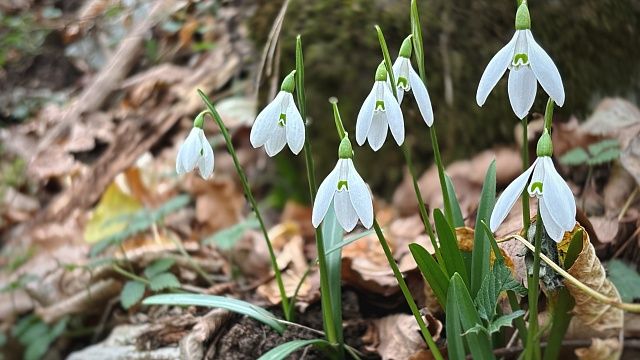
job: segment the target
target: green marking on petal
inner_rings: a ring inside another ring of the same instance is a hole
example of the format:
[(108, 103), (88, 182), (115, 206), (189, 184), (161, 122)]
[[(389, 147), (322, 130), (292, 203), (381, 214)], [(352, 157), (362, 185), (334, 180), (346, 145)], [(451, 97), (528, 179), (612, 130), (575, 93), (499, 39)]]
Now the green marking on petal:
[(385, 111), (385, 104), (383, 100), (377, 100), (375, 104), (375, 110)]
[(515, 54), (515, 55), (513, 59), (513, 65), (516, 66), (526, 65), (529, 63), (528, 56), (528, 55), (524, 53)]
[(399, 77), (397, 83), (398, 88), (405, 90), (409, 88), (408, 79), (404, 77)]
[(338, 183), (337, 187), (338, 191), (347, 190), (349, 190), (348, 183), (348, 181), (346, 180), (340, 180)]
[(279, 126), (284, 127), (286, 124), (286, 114), (282, 113), (281, 113), (279, 118), (278, 122), (277, 122)]
[(533, 193), (537, 192), (541, 194), (542, 194), (543, 190), (543, 183), (539, 181), (535, 182), (530, 185), (530, 192)]

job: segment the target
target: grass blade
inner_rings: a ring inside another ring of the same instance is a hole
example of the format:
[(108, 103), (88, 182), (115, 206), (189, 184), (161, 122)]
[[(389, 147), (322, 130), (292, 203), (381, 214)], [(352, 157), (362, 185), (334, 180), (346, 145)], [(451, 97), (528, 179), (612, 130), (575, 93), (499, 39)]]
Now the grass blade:
[(456, 298), (453, 287), (449, 287), (447, 295), (446, 306), (445, 310), (446, 316), (446, 324), (447, 342), (448, 358), (451, 360), (461, 360), (465, 359), (466, 353), (464, 345), (464, 339), (462, 336), (461, 320), (459, 311), (456, 302)]
[(464, 227), (464, 218), (463, 218), (459, 202), (457, 198), (454, 186), (450, 177), (445, 174), (445, 178), (447, 189), (447, 194), (449, 198), (449, 202), (451, 206), (451, 208), (453, 219), (453, 226), (457, 228), (458, 227)]
[(258, 358), (258, 360), (281, 360), (286, 358), (292, 353), (300, 349), (310, 345), (322, 345), (331, 346), (326, 340), (320, 339), (310, 339), (308, 340), (294, 340), (280, 345), (272, 349)]
[[(329, 293), (333, 310), (334, 323), (336, 326), (336, 333), (339, 344), (343, 344), (342, 327), (341, 284), (341, 248), (326, 256), (326, 260), (329, 285)], [(341, 243), (343, 236), (343, 230), (339, 224), (335, 213), (334, 206), (330, 206), (321, 225), (322, 234), (326, 247), (331, 248)]]
[(417, 264), (422, 274), (431, 287), (438, 301), (443, 308), (446, 308), (447, 302), (447, 294), (449, 286), (449, 279), (432, 256), (424, 247), (416, 243), (411, 243), (409, 247), (413, 257)]

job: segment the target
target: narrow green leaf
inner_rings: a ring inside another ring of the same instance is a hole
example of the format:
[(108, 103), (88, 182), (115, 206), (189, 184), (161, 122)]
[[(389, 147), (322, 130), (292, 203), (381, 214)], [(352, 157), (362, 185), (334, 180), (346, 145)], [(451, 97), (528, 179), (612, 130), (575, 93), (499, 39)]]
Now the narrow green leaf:
[(424, 58), (424, 53), (422, 35), (422, 30), (420, 21), (418, 8), (416, 0), (411, 0), (411, 26), (413, 37), (412, 36), (413, 48), (413, 52), (416, 58), (418, 66), (418, 72), (423, 82), (427, 81), (426, 80), (425, 75)]
[(571, 241), (565, 257), (564, 264), (564, 269), (568, 269), (571, 267), (582, 251), (583, 247), (583, 238), (584, 234), (582, 228), (574, 234)]
[(466, 353), (464, 343), (464, 339), (462, 336), (462, 332), (460, 315), (456, 301), (456, 298), (453, 287), (449, 287), (448, 289), (445, 312), (446, 316), (446, 326), (447, 342), (448, 358), (451, 360), (462, 360), (466, 358)]
[(127, 281), (124, 286), (120, 294), (120, 300), (121, 304), (124, 309), (128, 309), (135, 304), (139, 302), (142, 298), (144, 294), (145, 288), (145, 284), (141, 282), (137, 281)]
[(551, 318), (552, 323), (550, 332), (547, 338), (547, 346), (545, 349), (543, 359), (548, 360), (553, 360), (558, 359), (559, 354), (562, 347), (562, 343), (571, 320), (573, 316), (571, 311), (575, 304), (575, 302), (566, 287), (559, 290), (558, 295), (556, 299), (555, 306), (552, 307), (553, 311)]
[(296, 39), (296, 54), (295, 58), (296, 64), (296, 74), (295, 78), (296, 82), (296, 91), (298, 106), (303, 119), (306, 124), (306, 97), (304, 87), (304, 63), (302, 45), (301, 37), (299, 34)]
[(174, 274), (167, 272), (156, 275), (149, 280), (150, 281), (149, 285), (152, 291), (159, 291), (172, 288), (179, 288), (181, 284)]
[(361, 232), (344, 237), (342, 241), (336, 244), (332, 247), (325, 251), (325, 253), (327, 256), (332, 253), (336, 251), (340, 250), (346, 246), (358, 240), (374, 233), (374, 232), (371, 228), (370, 230), (366, 230)]
[(454, 223), (454, 227), (464, 227), (464, 218), (463, 218), (460, 206), (458, 199), (456, 195), (455, 189), (451, 179), (446, 173), (445, 175), (445, 179), (451, 206)]
[(460, 250), (453, 230), (440, 209), (434, 209), (434, 215), (435, 225), (442, 251), (441, 251), (445, 264), (444, 264), (448, 274), (451, 275), (455, 273), (459, 273), (465, 281), (465, 283), (469, 283), (466, 266)]
[(496, 191), (496, 164), (494, 159), (490, 165), (486, 173), (479, 203), (474, 234), (474, 244), (472, 253), (471, 276), (471, 295), (475, 296), (480, 288), (484, 277), (489, 273), (490, 249), (490, 245), (489, 240), (482, 228), (482, 222), (488, 222), (494, 207)]
[(377, 32), (378, 39), (382, 52), (386, 69), (388, 74), (388, 78), (390, 82), (393, 94), (396, 99), (397, 97), (397, 90), (395, 76), (393, 70), (391, 58), (389, 52), (383, 33), (381, 29), (378, 25), (374, 25)]
[[(478, 325), (482, 325), (482, 322), (464, 282), (462, 277), (457, 273), (452, 276), (450, 284), (450, 295), (453, 299), (451, 301), (456, 304), (458, 309), (463, 331), (468, 331)], [(468, 333), (466, 337), (473, 359), (496, 359), (492, 351), (492, 346), (489, 337), (485, 334)]]
[(200, 306), (216, 308), (221, 308), (248, 316), (269, 326), (281, 334), (285, 328), (271, 312), (247, 302), (241, 300), (219, 296), (198, 294), (163, 294), (149, 297), (143, 300), (143, 305), (165, 305), (188, 306)]
[(166, 258), (162, 258), (164, 259), (159, 259), (155, 261), (151, 264), (145, 268), (144, 273), (145, 277), (150, 278), (161, 273), (169, 270), (173, 265), (175, 263), (175, 259)]
[(281, 360), (286, 358), (291, 354), (296, 351), (310, 345), (321, 346), (331, 346), (330, 343), (325, 340), (321, 339), (312, 339), (308, 340), (294, 340), (280, 345), (272, 349), (266, 353), (261, 356), (258, 360)]
[[(329, 284), (329, 291), (333, 312), (334, 324), (336, 324), (336, 334), (340, 343), (342, 343), (342, 314), (341, 289), (341, 277), (342, 265), (341, 250), (338, 250), (326, 256), (327, 269)], [(338, 222), (334, 207), (331, 205), (321, 225), (322, 234), (326, 248), (332, 248), (340, 244), (343, 237), (343, 230)]]
[(422, 274), (431, 287), (438, 301), (442, 307), (446, 309), (447, 299), (447, 294), (449, 286), (449, 279), (435, 260), (424, 247), (416, 243), (409, 244), (409, 248), (416, 263)]

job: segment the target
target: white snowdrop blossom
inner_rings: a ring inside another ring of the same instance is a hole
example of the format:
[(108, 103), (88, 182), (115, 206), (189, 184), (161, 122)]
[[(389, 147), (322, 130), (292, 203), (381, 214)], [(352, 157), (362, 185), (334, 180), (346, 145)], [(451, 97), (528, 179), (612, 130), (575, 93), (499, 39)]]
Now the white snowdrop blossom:
[(512, 39), (489, 62), (480, 80), (476, 95), (477, 105), (482, 106), (490, 93), (507, 69), (509, 69), (508, 88), (508, 94), (513, 111), (521, 120), (527, 115), (533, 104), (537, 89), (538, 81), (544, 90), (560, 107), (564, 104), (565, 94), (561, 76), (554, 62), (541, 46), (535, 41), (530, 28), (530, 21), (528, 7), (524, 2), (518, 9), (516, 16), (516, 30)]
[(393, 70), (396, 81), (397, 87), (398, 103), (401, 104), (404, 97), (405, 92), (412, 91), (422, 117), (429, 127), (433, 124), (434, 118), (432, 106), (427, 89), (421, 78), (413, 68), (410, 60), (412, 48), (411, 35), (403, 41), (398, 57), (393, 65)]
[[(200, 121), (200, 127), (195, 125), (184, 142), (179, 149), (176, 160), (176, 171), (178, 175), (182, 175), (193, 170), (197, 167), (202, 178), (206, 180), (212, 176), (214, 168), (214, 157), (213, 150), (201, 127), (202, 121)], [(200, 116), (195, 119), (197, 123)]]
[(305, 126), (302, 118), (295, 104), (292, 93), (294, 88), (294, 71), (285, 78), (282, 84), (281, 90), (277, 95), (272, 102), (267, 105), (258, 115), (252, 127), (250, 134), (250, 141), (254, 148), (264, 146), (267, 154), (272, 157), (281, 151), (287, 143), (292, 152), (297, 155), (304, 146), (305, 138)]
[(338, 222), (346, 232), (353, 230), (359, 219), (368, 230), (373, 225), (373, 207), (371, 194), (367, 185), (355, 169), (352, 159), (352, 150), (350, 142), (345, 135), (340, 145), (339, 159), (335, 167), (323, 181), (318, 190), (314, 203), (312, 213), (312, 225), (317, 228), (323, 220), (329, 208), (333, 204)]
[[(560, 242), (565, 232), (573, 229), (575, 224), (576, 208), (575, 200), (572, 192), (566, 183), (554, 167), (551, 157), (551, 151), (540, 151), (542, 142), (550, 143), (550, 137), (546, 131), (538, 144), (538, 157), (531, 167), (513, 181), (504, 191), (498, 199), (496, 203), (490, 219), (490, 228), (494, 232), (504, 220), (526, 187), (530, 196), (538, 198), (538, 205), (543, 224), (548, 235), (556, 242)], [(548, 144), (547, 149), (552, 148)]]
[(404, 141), (405, 132), (403, 115), (399, 104), (395, 98), (391, 89), (387, 81), (387, 72), (382, 62), (376, 72), (375, 81), (371, 91), (364, 101), (357, 118), (356, 129), (356, 140), (359, 145), (363, 145), (367, 139), (369, 144), (374, 151), (380, 150), (386, 138), (388, 129), (390, 129), (393, 136), (398, 145), (401, 145)]

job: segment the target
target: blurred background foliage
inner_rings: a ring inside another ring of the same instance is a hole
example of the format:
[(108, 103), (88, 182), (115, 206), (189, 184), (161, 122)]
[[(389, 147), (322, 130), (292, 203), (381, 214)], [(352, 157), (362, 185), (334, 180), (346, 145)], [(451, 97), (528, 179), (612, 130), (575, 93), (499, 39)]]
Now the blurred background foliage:
[[(336, 95), (347, 131), (354, 132), (356, 117), (362, 102), (371, 88), (376, 67), (382, 59), (374, 28), (375, 23), (382, 27), (394, 59), (401, 42), (410, 32), (409, 1), (369, 0), (291, 0), (281, 33), (281, 78), (294, 68), (295, 36), (301, 33), (305, 54), (306, 88), (309, 115), (313, 123), (308, 132), (314, 148), (318, 178), (322, 179), (335, 164), (338, 143), (328, 98)], [(419, 2), (423, 31), (428, 87), (434, 109), (439, 142), (446, 162), (465, 157), (496, 144), (513, 142), (514, 127), (518, 121), (510, 108), (506, 88), (506, 75), (498, 84), (482, 109), (475, 103), (475, 93), (481, 74), (491, 58), (513, 36), (516, 1), (429, 0)], [(536, 39), (555, 61), (562, 75), (567, 96), (564, 106), (556, 110), (557, 120), (566, 119), (573, 115), (583, 120), (601, 98), (607, 96), (621, 96), (637, 103), (640, 86), (640, 2), (636, 0), (553, 0), (549, 1), (531, 1), (532, 30)], [(378, 194), (389, 196), (403, 176), (403, 161), (400, 150), (389, 142), (376, 154), (367, 146), (356, 148), (356, 161), (362, 174)], [(420, 117), (413, 98), (403, 101), (407, 137), (418, 169), (424, 169), (433, 162), (428, 129)], [(259, 50), (263, 47), (283, 1), (261, 0), (249, 27)], [(293, 166), (286, 161), (278, 161), (282, 171), (288, 173), (287, 189), (304, 188), (303, 158), (297, 157)], [(540, 87), (532, 112), (543, 112), (546, 99)], [(268, 86), (262, 86), (261, 104), (266, 104)]]

